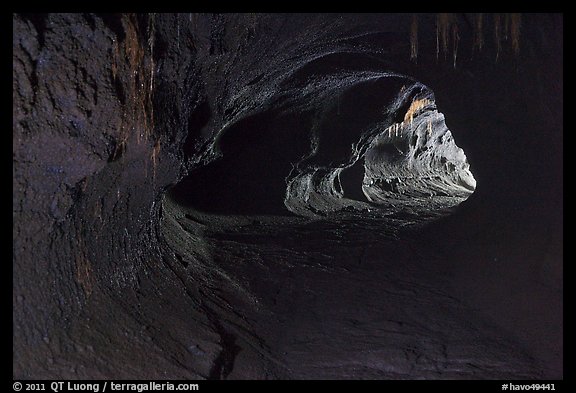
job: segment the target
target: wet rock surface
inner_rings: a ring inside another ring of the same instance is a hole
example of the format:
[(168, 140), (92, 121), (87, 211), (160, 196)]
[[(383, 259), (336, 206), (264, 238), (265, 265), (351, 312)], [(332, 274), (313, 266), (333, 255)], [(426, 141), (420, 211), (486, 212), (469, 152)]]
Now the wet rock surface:
[[(13, 19), (13, 378), (274, 379), (437, 379), (558, 378), (562, 377), (562, 79), (561, 16), (532, 15), (523, 19), (524, 48), (519, 58), (502, 52), (496, 65), (488, 47), (483, 58), (461, 49), (459, 67), (436, 60), (436, 39), (422, 39), (417, 65), (408, 56), (409, 15), (121, 14), (14, 14)], [(422, 18), (420, 32), (435, 32), (433, 19)], [(472, 31), (461, 28), (463, 42)]]

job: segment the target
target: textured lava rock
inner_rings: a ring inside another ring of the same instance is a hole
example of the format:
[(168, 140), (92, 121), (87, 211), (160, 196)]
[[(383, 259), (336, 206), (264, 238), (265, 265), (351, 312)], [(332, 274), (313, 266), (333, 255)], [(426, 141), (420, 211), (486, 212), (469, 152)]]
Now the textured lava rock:
[[(487, 43), (483, 57), (460, 48), (458, 66), (436, 59), (435, 37), (421, 39), (417, 65), (410, 61), (408, 39), (410, 15), (123, 14), (14, 14), (13, 19), (13, 352), (14, 378), (210, 378), (557, 378), (562, 376), (562, 274), (561, 77), (561, 40), (562, 19), (557, 16), (526, 16), (522, 30), (525, 44), (518, 59), (502, 51), (495, 66), (493, 48)], [(436, 31), (431, 17), (421, 18), (420, 33)], [(473, 178), (462, 150), (456, 146), (446, 122), (471, 161)], [(461, 23), (462, 43), (473, 33)], [(459, 205), (453, 216), (432, 222)]]

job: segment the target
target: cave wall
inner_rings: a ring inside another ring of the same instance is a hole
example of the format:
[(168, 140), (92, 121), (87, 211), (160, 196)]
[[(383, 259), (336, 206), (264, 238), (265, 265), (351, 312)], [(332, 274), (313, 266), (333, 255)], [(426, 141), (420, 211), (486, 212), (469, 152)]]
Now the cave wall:
[[(245, 132), (241, 122), (272, 108), (306, 109), (316, 102), (292, 103), (289, 92), (310, 75), (331, 71), (341, 63), (350, 68), (391, 71), (414, 77), (432, 88), (448, 125), (467, 154), (479, 188), (457, 213), (417, 236), (440, 247), (447, 256), (445, 270), (461, 284), (457, 290), (469, 303), (517, 336), (536, 356), (543, 357), (555, 378), (561, 369), (562, 245), (562, 17), (558, 15), (528, 15), (523, 19), (521, 52), (517, 56), (503, 50), (497, 62), (489, 45), (480, 56), (465, 48), (473, 33), (462, 20), (460, 51), (455, 69), (451, 60), (437, 59), (433, 16), (421, 17), (418, 62), (409, 58), (410, 14), (365, 15), (155, 14), (14, 14), (13, 19), (13, 354), (14, 378), (163, 378), (266, 378), (280, 375), (264, 344), (250, 334), (250, 322), (233, 312), (245, 302), (221, 274), (199, 255), (196, 265), (184, 266), (160, 233), (162, 194), (190, 172), (215, 160), (238, 137), (228, 131)], [(202, 237), (184, 240), (195, 244), (194, 252), (202, 254)], [(233, 371), (228, 359), (238, 355)], [(317, 61), (329, 55), (333, 60)]]
[[(145, 16), (123, 15), (50, 14), (46, 15), (14, 15), (14, 86), (14, 177), (14, 250), (13, 281), (14, 376), (19, 378), (90, 377), (151, 377), (196, 375), (166, 353), (176, 338), (163, 338), (153, 332), (165, 325), (177, 325), (180, 319), (190, 319), (195, 307), (190, 304), (163, 261), (155, 221), (160, 193), (179, 178), (184, 167), (182, 147), (188, 134), (187, 124), (200, 94), (200, 87), (194, 79), (196, 68), (192, 48), (184, 43), (177, 51), (165, 44), (172, 39), (161, 30), (153, 31), (152, 21)], [(161, 319), (149, 314), (143, 317), (139, 307), (159, 309), (170, 292), (181, 303)], [(130, 367), (148, 358), (154, 351), (160, 366), (153, 371)], [(154, 291), (143, 297), (133, 289), (154, 286)], [(164, 67), (156, 80), (151, 80), (157, 67)], [(155, 55), (150, 37), (158, 37)], [(153, 336), (161, 341), (150, 349)], [(175, 16), (167, 16), (166, 24), (170, 24)]]

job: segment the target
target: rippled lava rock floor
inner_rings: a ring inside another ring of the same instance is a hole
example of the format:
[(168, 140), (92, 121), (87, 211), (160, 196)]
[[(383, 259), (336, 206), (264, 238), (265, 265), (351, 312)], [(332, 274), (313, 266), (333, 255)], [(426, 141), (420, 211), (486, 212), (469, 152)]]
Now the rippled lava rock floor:
[[(433, 379), (534, 378), (539, 375), (538, 366), (517, 344), (500, 331), (476, 316), (475, 312), (452, 295), (450, 278), (442, 268), (443, 256), (419, 240), (414, 229), (400, 229), (393, 218), (350, 212), (331, 220), (312, 220), (286, 216), (218, 216), (188, 210), (186, 216), (173, 219), (181, 226), (201, 227), (210, 249), (215, 250), (213, 262), (227, 274), (251, 300), (252, 306), (242, 312), (270, 354), (270, 360), (277, 366), (276, 375), (281, 378), (314, 379)], [(221, 377), (234, 378), (234, 361), (241, 353), (233, 335), (227, 338), (230, 346), (222, 358)]]

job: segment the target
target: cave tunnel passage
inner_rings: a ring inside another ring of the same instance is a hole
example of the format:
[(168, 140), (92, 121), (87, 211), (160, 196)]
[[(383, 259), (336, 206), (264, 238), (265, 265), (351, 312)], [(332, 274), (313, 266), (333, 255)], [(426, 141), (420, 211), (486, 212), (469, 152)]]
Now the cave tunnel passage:
[[(520, 53), (513, 54), (510, 26), (520, 27), (517, 15), (459, 14), (167, 14), (68, 14), (13, 15), (13, 378), (18, 379), (535, 379), (563, 378), (562, 15), (522, 15)], [(412, 103), (398, 99), (398, 92), (416, 82), (387, 72), (409, 75), (434, 89), (434, 102), (448, 121), (458, 144), (463, 136), (481, 187), (452, 215), (425, 217), (456, 191), (468, 194), (448, 164), (459, 156), (455, 146), (427, 136), (427, 124), (414, 117), (420, 135), (375, 136), (405, 119)], [(457, 65), (437, 43), (459, 35)], [(134, 91), (134, 73), (151, 76), (149, 89)], [(218, 151), (197, 151), (198, 146), (221, 149), (222, 157), (207, 163)], [(151, 133), (137, 134), (142, 114)], [(366, 199), (395, 207), (374, 210)], [(428, 196), (431, 184), (447, 194)], [(485, 48), (479, 52), (475, 42), (485, 34)], [(240, 112), (251, 108), (267, 108), (265, 113)], [(418, 31), (411, 36), (411, 21), (418, 21)]]
[(292, 215), (283, 205), (286, 189), (285, 179), (292, 168), (291, 164), (304, 154), (310, 146), (306, 116), (276, 115), (272, 112), (266, 112), (241, 120), (226, 131), (217, 144), (223, 156), (205, 166), (194, 170), (185, 178), (170, 190), (168, 195), (180, 205), (208, 213), (227, 215)]
[[(419, 168), (424, 166), (436, 174), (434, 182), (450, 181), (447, 175), (431, 160), (424, 160), (420, 163), (413, 161), (408, 153), (410, 135), (416, 132), (417, 124), (422, 123), (420, 112), (429, 110), (417, 105), (422, 102), (432, 103), (434, 93), (425, 86), (407, 77), (382, 73), (377, 77), (362, 79), (345, 88), (339, 86), (325, 96), (322, 88), (314, 92), (322, 97), (320, 106), (312, 106), (306, 113), (300, 108), (296, 111), (279, 113), (275, 108), (243, 119), (223, 131), (216, 142), (222, 156), (203, 167), (197, 168), (169, 191), (168, 196), (179, 204), (202, 212), (223, 215), (263, 215), (320, 214), (345, 208), (353, 201), (381, 205), (386, 208), (392, 200), (375, 187), (371, 187), (372, 199), (366, 196), (363, 183), (365, 179), (364, 153), (367, 149), (378, 156), (376, 166), (379, 174), (369, 180), (371, 184), (383, 177), (396, 181), (399, 175), (407, 179), (431, 178)], [(356, 163), (340, 171), (340, 178), (332, 182), (324, 182), (317, 177), (311, 185), (306, 174), (317, 171), (329, 173), (353, 161)], [(391, 189), (405, 204), (425, 213), (437, 210), (437, 204), (422, 204), (398, 194), (397, 189)], [(461, 151), (455, 146), (443, 146), (452, 140), (439, 139), (433, 148), (440, 151)], [(444, 122), (429, 122), (429, 133), (445, 130)], [(422, 187), (417, 180), (404, 186), (422, 193)], [(368, 148), (378, 135), (382, 142), (379, 149)], [(346, 202), (333, 200), (340, 190), (345, 194)], [(391, 134), (390, 127), (395, 127), (395, 136)], [(450, 204), (458, 204), (460, 200), (454, 199)], [(295, 178), (298, 187), (291, 187)], [(410, 116), (410, 123), (402, 121)]]
[(341, 189), (345, 198), (353, 199), (364, 202), (369, 202), (368, 200), (362, 191), (362, 185), (364, 177), (364, 164), (363, 166), (364, 158), (358, 160), (351, 166), (341, 171), (338, 178)]
[[(471, 259), (479, 266), (483, 266), (482, 250), (467, 256), (467, 250), (483, 247), (482, 242), (470, 247), (465, 241), (453, 250), (449, 248), (454, 234), (445, 236), (434, 228), (434, 222), (440, 215), (425, 218), (426, 214), (462, 202), (467, 197), (454, 197), (454, 180), (444, 168), (452, 159), (463, 164), (466, 158), (454, 142), (441, 114), (435, 108), (414, 117), (414, 125), (406, 128), (407, 136), (391, 139), (381, 134), (353, 164), (340, 172), (334, 188), (342, 190), (345, 198), (368, 202), (361, 186), (368, 170), (375, 167), (386, 170), (368, 177), (381, 192), (385, 206), (388, 193), (394, 194), (398, 203), (409, 208), (383, 218), (369, 209), (360, 212), (343, 209), (340, 214), (306, 222), (278, 216), (290, 214), (283, 203), (286, 190), (285, 180), (294, 163), (310, 151), (310, 116), (277, 116), (271, 111), (241, 121), (226, 131), (218, 143), (223, 157), (195, 171), (170, 191), (170, 197), (182, 206), (223, 215), (271, 215), (266, 219), (240, 225), (206, 221), (205, 243), (210, 245), (212, 261), (277, 319), (259, 311), (243, 310), (254, 322), (253, 330), (290, 371), (281, 377), (296, 378), (341, 378), (343, 374), (371, 378), (529, 378), (542, 375), (541, 367), (515, 335), (478, 316), (475, 308), (462, 302), (459, 286), (454, 277), (460, 273), (455, 267)], [(382, 122), (382, 103), (366, 92), (377, 90), (359, 89), (340, 96), (340, 102), (329, 103), (316, 127), (319, 139), (318, 150), (305, 163), (325, 168), (340, 167), (351, 160), (352, 146), (368, 130)], [(389, 122), (401, 122), (412, 104), (404, 103), (393, 113)], [(460, 212), (461, 232), (474, 232), (464, 214)], [(434, 197), (422, 197), (431, 185), (440, 186)], [(434, 170), (432, 179), (417, 174), (421, 167)], [(432, 224), (427, 228), (410, 225), (429, 219)], [(397, 195), (400, 186), (415, 192)], [(185, 256), (175, 242), (172, 249)], [(359, 100), (363, 92), (370, 102)], [(487, 273), (477, 266), (479, 276)], [(446, 209), (442, 214), (451, 214), (454, 210)], [(427, 122), (432, 114), (437, 121)], [(477, 276), (466, 280), (476, 283)]]
[[(302, 163), (314, 166), (333, 167), (343, 164), (350, 159), (353, 146), (370, 125), (385, 120), (385, 109), (395, 98), (402, 86), (414, 82), (404, 77), (398, 76), (386, 77), (356, 83), (346, 89), (332, 93), (321, 105), (322, 112), (303, 112), (300, 108), (297, 113), (289, 112), (280, 114), (273, 109), (243, 119), (224, 131), (217, 143), (222, 156), (205, 166), (195, 169), (167, 194), (179, 204), (204, 212), (225, 215), (291, 215), (284, 203), (286, 191), (286, 179), (295, 165), (312, 150), (312, 134), (316, 133), (319, 143), (317, 151)], [(367, 200), (361, 192), (361, 178), (348, 193), (363, 201)], [(324, 90), (320, 89), (313, 94), (323, 94)]]

